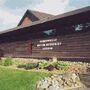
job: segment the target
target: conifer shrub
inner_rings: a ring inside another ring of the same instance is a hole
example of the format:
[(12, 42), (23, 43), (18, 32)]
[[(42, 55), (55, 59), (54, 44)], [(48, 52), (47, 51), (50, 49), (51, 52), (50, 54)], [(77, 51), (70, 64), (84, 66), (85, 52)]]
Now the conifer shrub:
[(16, 66), (19, 68), (25, 68), (27, 66), (23, 64)]
[(37, 68), (38, 67), (38, 63), (30, 63), (26, 64), (25, 68), (26, 70), (31, 69)]

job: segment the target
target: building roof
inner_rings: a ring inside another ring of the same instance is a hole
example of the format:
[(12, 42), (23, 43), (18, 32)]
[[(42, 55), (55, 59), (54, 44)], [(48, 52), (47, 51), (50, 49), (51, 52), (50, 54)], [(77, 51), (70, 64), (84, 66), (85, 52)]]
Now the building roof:
[(30, 14), (31, 13), (34, 15), (40, 20), (45, 19), (43, 18), (53, 17), (54, 15), (49, 14), (37, 11), (28, 10)]
[(76, 10), (72, 11), (62, 14), (55, 16), (51, 17), (47, 17), (47, 18), (36, 21), (31, 23), (30, 25), (26, 26), (18, 26), (14, 28), (1, 32), (0, 33), (1, 34), (13, 31), (20, 29), (29, 27), (34, 26), (38, 24), (39, 24), (51, 21), (60, 19), (71, 16), (75, 15), (86, 12), (90, 11), (90, 6)]
[(19, 23), (18, 26), (20, 26), (25, 18), (28, 17), (29, 18), (31, 22), (36, 22), (34, 21), (42, 20), (49, 17), (53, 17), (54, 15), (44, 13), (36, 11), (31, 10), (27, 10), (26, 12)]

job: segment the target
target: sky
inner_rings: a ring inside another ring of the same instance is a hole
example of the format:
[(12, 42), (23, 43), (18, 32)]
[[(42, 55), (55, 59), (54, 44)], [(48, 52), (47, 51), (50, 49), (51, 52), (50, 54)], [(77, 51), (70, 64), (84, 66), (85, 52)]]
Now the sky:
[(55, 15), (61, 14), (66, 12), (71, 11), (76, 9), (81, 8), (88, 6), (90, 6), (90, 0), (0, 0), (0, 31), (3, 31), (17, 26), (17, 25), (26, 11), (27, 9), (39, 11)]

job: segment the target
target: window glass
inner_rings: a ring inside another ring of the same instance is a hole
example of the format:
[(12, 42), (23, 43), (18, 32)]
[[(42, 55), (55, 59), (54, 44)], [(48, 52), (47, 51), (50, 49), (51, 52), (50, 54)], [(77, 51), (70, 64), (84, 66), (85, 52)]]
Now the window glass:
[(55, 35), (56, 33), (56, 29), (49, 29), (51, 30), (47, 30), (43, 31), (43, 34), (49, 36)]
[(83, 31), (90, 30), (90, 23), (82, 23), (84, 24), (79, 24), (75, 25), (75, 31)]
[(83, 25), (81, 24), (79, 24), (75, 26), (75, 31), (79, 31), (83, 30)]

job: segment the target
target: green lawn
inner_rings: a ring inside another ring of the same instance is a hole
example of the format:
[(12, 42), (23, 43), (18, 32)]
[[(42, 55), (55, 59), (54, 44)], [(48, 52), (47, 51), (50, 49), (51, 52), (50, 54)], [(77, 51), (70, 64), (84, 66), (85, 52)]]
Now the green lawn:
[(42, 78), (51, 75), (48, 73), (38, 72), (24, 71), (12, 69), (0, 67), (0, 90), (35, 90), (36, 84), (37, 81)]

